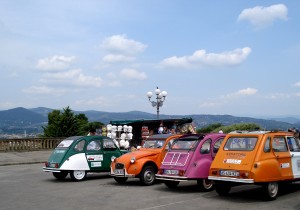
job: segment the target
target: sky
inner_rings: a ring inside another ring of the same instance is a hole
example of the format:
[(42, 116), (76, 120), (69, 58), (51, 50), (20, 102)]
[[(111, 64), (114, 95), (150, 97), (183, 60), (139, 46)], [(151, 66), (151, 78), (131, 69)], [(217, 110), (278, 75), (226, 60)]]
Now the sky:
[[(0, 0), (0, 111), (20, 107), (28, 108), (45, 107), (55, 109), (62, 109), (68, 106), (75, 111), (93, 110), (111, 112), (141, 111), (156, 114), (156, 107), (151, 106), (151, 101), (156, 101), (155, 91), (157, 87), (162, 91), (168, 92), (163, 105), (159, 110), (160, 114), (181, 115), (203, 114), (245, 116), (300, 116), (299, 108), (300, 100), (300, 1), (291, 0), (283, 1), (197, 0), (150, 0), (75, 0)], [(149, 102), (147, 94), (150, 90), (154, 94)]]

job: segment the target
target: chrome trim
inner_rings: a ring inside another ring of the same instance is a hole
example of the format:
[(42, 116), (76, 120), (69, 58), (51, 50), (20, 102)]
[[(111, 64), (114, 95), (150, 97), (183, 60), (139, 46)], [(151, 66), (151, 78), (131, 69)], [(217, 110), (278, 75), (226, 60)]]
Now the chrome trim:
[(113, 169), (112, 168), (111, 166), (111, 170), (110, 175), (114, 177), (126, 177), (133, 178), (137, 176), (134, 174), (128, 174), (126, 168), (122, 169), (124, 170), (124, 175), (119, 174), (117, 175), (115, 174)]
[(209, 180), (224, 181), (236, 182), (241, 183), (254, 183), (254, 179), (241, 179), (239, 178), (225, 177), (209, 176), (208, 178)]
[(162, 180), (175, 181), (189, 181), (188, 177), (177, 176), (173, 176), (161, 175), (157, 174), (155, 175), (156, 179)]
[(61, 172), (61, 170), (54, 168), (43, 167), (43, 171), (46, 172), (58, 172), (56, 173)]

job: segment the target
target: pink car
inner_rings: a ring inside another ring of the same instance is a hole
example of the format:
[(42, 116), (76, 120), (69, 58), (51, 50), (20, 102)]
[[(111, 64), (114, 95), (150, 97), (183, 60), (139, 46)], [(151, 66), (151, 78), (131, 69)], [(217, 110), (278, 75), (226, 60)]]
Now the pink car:
[(216, 133), (211, 133), (207, 134), (189, 134), (182, 136), (174, 141), (170, 149), (167, 153), (163, 161), (157, 174), (156, 175), (156, 179), (163, 180), (166, 186), (170, 188), (176, 188), (181, 181), (185, 181), (196, 180), (200, 190), (204, 191), (208, 191), (213, 189), (212, 181), (208, 180), (208, 176), (210, 167), (213, 160), (226, 134)]

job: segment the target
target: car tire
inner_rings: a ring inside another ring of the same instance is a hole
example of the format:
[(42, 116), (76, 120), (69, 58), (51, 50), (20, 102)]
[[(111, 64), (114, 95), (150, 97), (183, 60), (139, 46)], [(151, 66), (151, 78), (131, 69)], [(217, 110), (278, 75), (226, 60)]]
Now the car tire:
[(82, 170), (73, 170), (75, 171), (70, 171), (70, 175), (72, 180), (75, 181), (81, 181), (85, 179), (86, 177), (86, 171)]
[(218, 194), (218, 195), (223, 196), (224, 196), (228, 195), (231, 189), (231, 186), (230, 185), (222, 184), (218, 184), (214, 186), (215, 189)]
[(197, 184), (200, 191), (206, 191), (204, 192), (212, 191), (214, 188), (213, 182), (210, 180), (206, 178), (207, 179), (201, 179), (197, 180)]
[(115, 181), (120, 184), (123, 184), (127, 181), (128, 177), (114, 177)]
[(164, 182), (167, 187), (171, 189), (173, 189), (177, 188), (178, 184), (179, 186), (179, 181), (166, 181)]
[(63, 171), (59, 172), (54, 172), (52, 173), (55, 178), (59, 180), (64, 180), (68, 174), (68, 171)]
[(271, 182), (264, 184), (262, 187), (264, 195), (264, 198), (269, 201), (274, 200), (276, 199), (278, 194), (279, 188), (279, 186), (277, 182)]
[(140, 174), (140, 180), (142, 184), (149, 186), (149, 185), (153, 185), (155, 181), (155, 176), (156, 172), (154, 168), (154, 167), (147, 165), (149, 166), (145, 166), (142, 170)]

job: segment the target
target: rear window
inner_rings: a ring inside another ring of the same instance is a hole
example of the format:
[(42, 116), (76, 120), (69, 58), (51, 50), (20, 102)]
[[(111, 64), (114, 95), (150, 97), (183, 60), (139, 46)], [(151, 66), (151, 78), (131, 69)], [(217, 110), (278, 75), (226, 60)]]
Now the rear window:
[(257, 137), (231, 137), (229, 138), (228, 138), (224, 148), (224, 150), (230, 150), (247, 151), (251, 151), (253, 150), (255, 146), (257, 141)]
[(65, 140), (61, 141), (57, 147), (58, 148), (69, 148), (70, 146), (74, 141), (75, 140), (73, 140), (67, 139), (69, 140)]
[(176, 139), (173, 143), (171, 147), (171, 149), (188, 150), (194, 149), (197, 145), (198, 141), (199, 142), (198, 138), (183, 138), (181, 139)]

